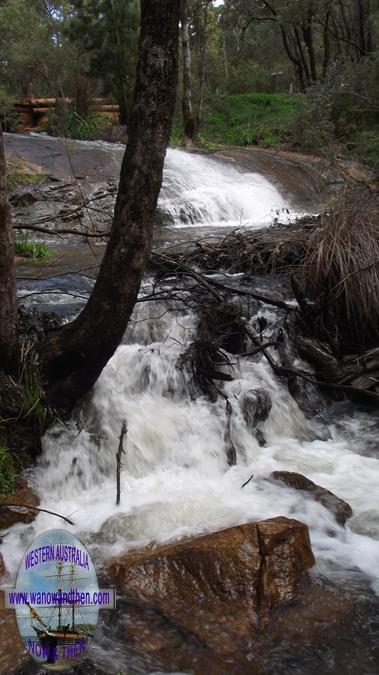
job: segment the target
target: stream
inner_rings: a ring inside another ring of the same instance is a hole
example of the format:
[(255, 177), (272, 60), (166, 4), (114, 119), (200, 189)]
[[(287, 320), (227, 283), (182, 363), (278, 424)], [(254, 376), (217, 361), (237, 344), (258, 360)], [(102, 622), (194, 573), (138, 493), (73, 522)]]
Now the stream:
[[(285, 381), (275, 377), (264, 358), (234, 360), (233, 380), (224, 384), (233, 408), (231, 434), (237, 453), (237, 466), (228, 467), (223, 444), (225, 428), (225, 401), (211, 402), (203, 396), (191, 397), (190, 375), (176, 364), (196, 334), (196, 316), (181, 306), (171, 313), (163, 301), (137, 303), (123, 341), (83, 405), (66, 427), (56, 426), (43, 439), (43, 455), (29, 477), (41, 498), (41, 506), (71, 517), (76, 524), (70, 529), (86, 544), (99, 568), (106, 560), (135, 547), (221, 529), (236, 524), (283, 515), (307, 523), (316, 563), (310, 574), (316, 579), (326, 578), (346, 591), (372, 597), (379, 594), (379, 465), (378, 440), (379, 416), (346, 402), (328, 403), (319, 395), (311, 415), (303, 412), (288, 392)], [(170, 217), (167, 225), (161, 227), (156, 237), (164, 243), (222, 232), (238, 227), (256, 228), (278, 221), (287, 223), (311, 207), (299, 193), (290, 198), (288, 184), (281, 187), (280, 174), (249, 170), (219, 158), (169, 149), (159, 207)], [(31, 296), (28, 304), (55, 311), (68, 318), (76, 314), (86, 301), (94, 282), (91, 274), (81, 273), (45, 280), (19, 280), (19, 295), (49, 290), (49, 295)], [(115, 177), (124, 148), (104, 143), (75, 143), (76, 173), (92, 191)], [(331, 513), (304, 493), (280, 487), (263, 479), (273, 470), (297, 471), (344, 499), (352, 506), (354, 514), (344, 528), (336, 523)], [(15, 576), (23, 551), (38, 533), (60, 525), (54, 517), (41, 513), (32, 524), (14, 526), (1, 547), (8, 570)], [(43, 166), (43, 151), (46, 169), (62, 181), (65, 177), (64, 156), (50, 156), (56, 139), (7, 136), (8, 151), (22, 153), (25, 159)], [(272, 401), (271, 413), (261, 427), (268, 445), (261, 447), (246, 425), (241, 406), (247, 391), (258, 388), (266, 390)], [(122, 643), (109, 648), (100, 635), (92, 650), (107, 672), (158, 672), (147, 665), (126, 670)], [(122, 419), (126, 418), (128, 429), (121, 479), (121, 506), (115, 507), (115, 460)], [(267, 320), (265, 336), (269, 339), (277, 321), (277, 310), (260, 307), (258, 314)], [(350, 672), (367, 673), (363, 651)], [(151, 280), (146, 277), (139, 297), (151, 291)], [(271, 282), (266, 279), (256, 280), (258, 290)], [(255, 479), (244, 489), (240, 488), (252, 473)], [(91, 261), (87, 246), (82, 258)], [(342, 672), (326, 668), (318, 672)]]

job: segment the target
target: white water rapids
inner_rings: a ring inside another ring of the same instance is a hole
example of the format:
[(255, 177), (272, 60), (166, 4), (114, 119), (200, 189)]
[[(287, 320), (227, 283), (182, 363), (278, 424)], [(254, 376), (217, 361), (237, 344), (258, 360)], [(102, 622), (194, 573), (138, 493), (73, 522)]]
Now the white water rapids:
[[(254, 362), (243, 359), (234, 366), (235, 381), (226, 384), (226, 390), (233, 405), (232, 436), (238, 455), (238, 466), (228, 469), (224, 447), (225, 405), (223, 400), (212, 403), (202, 396), (192, 401), (189, 395), (189, 376), (177, 368), (177, 361), (193, 333), (194, 319), (190, 316), (164, 314), (164, 308), (147, 303), (137, 306), (134, 316), (135, 325), (127, 331), (126, 343), (121, 345), (103, 372), (78, 422), (72, 421), (67, 429), (55, 428), (44, 438), (44, 453), (34, 476), (34, 482), (41, 497), (41, 506), (71, 517), (75, 523), (74, 532), (89, 544), (98, 561), (135, 546), (221, 528), (246, 521), (284, 515), (307, 522), (318, 570), (347, 583), (362, 572), (379, 592), (378, 493), (379, 462), (368, 452), (377, 426), (370, 430), (368, 416), (362, 413), (337, 417), (323, 431), (319, 419), (313, 423), (305, 418), (284, 384), (275, 379), (265, 361)], [(348, 501), (353, 506), (354, 516), (345, 529), (337, 525), (331, 513), (303, 493), (280, 487), (262, 479), (277, 468), (300, 472)], [(257, 386), (264, 389), (272, 396), (273, 408), (262, 429), (269, 445), (261, 448), (246, 426), (241, 410), (244, 393)], [(32, 525), (18, 525), (12, 529), (3, 548), (7, 566), (15, 572), (25, 547), (38, 532), (61, 525), (55, 518), (41, 513)], [(115, 507), (115, 456), (123, 417), (127, 419), (128, 431), (122, 478), (122, 499), (120, 508)], [(253, 472), (255, 478), (244, 489), (240, 487)]]
[[(283, 514), (307, 522), (317, 563), (314, 573), (323, 572), (346, 584), (365, 578), (379, 593), (379, 509), (377, 493), (379, 474), (376, 440), (379, 423), (376, 417), (341, 404), (332, 415), (323, 409), (315, 420), (306, 419), (284, 384), (275, 377), (264, 359), (235, 359), (234, 380), (224, 386), (233, 407), (231, 434), (237, 453), (237, 467), (228, 468), (224, 449), (225, 401), (209, 402), (203, 395), (192, 400), (189, 390), (189, 375), (177, 368), (178, 359), (193, 337), (196, 318), (183, 312), (168, 313), (161, 303), (138, 304), (124, 341), (103, 372), (78, 419), (71, 421), (67, 428), (56, 427), (44, 438), (44, 451), (32, 479), (41, 498), (41, 506), (73, 518), (73, 531), (88, 544), (98, 562), (129, 548)], [(208, 159), (173, 150), (168, 155), (161, 205), (179, 220), (181, 208), (203, 224), (236, 223), (257, 224), (275, 209), (286, 207), (284, 201), (267, 180)], [(350, 503), (355, 514), (345, 529), (337, 525), (330, 512), (303, 493), (263, 480), (271, 471), (280, 469), (300, 472)], [(31, 525), (15, 525), (3, 542), (2, 550), (8, 570), (14, 575), (26, 547), (39, 532), (63, 525), (57, 518), (41, 513)], [(244, 421), (240, 406), (246, 391), (259, 387), (269, 392), (274, 406), (262, 428), (268, 445), (260, 447)], [(121, 506), (116, 508), (116, 454), (122, 419), (127, 418), (126, 456), (123, 461)], [(240, 487), (253, 473), (255, 478), (244, 488)], [(275, 313), (267, 313), (268, 322), (275, 323)]]
[(167, 154), (165, 165), (163, 186), (159, 202), (160, 207), (172, 216), (176, 227), (182, 227), (189, 224), (197, 226), (242, 226), (255, 227), (270, 223), (276, 218), (288, 220), (289, 206), (274, 186), (265, 178), (257, 173), (242, 172), (232, 165), (210, 157), (193, 154), (170, 148)]

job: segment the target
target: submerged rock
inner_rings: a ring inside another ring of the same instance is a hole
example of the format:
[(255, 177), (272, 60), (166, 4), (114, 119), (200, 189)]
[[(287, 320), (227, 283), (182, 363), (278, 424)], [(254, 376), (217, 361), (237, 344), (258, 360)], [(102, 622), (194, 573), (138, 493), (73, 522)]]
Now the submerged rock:
[(242, 403), (242, 410), (245, 421), (250, 431), (254, 431), (258, 425), (260, 423), (264, 422), (269, 416), (272, 406), (272, 402), (268, 393), (262, 389), (259, 388), (255, 389), (250, 389), (245, 396)]
[[(0, 506), (3, 504), (23, 504), (35, 507), (39, 505), (40, 501), (38, 497), (29, 485), (22, 479), (17, 480), (16, 490), (11, 494), (0, 494)], [(17, 507), (13, 507), (9, 508), (0, 508), (0, 529), (6, 529), (17, 523), (31, 523), (36, 517), (37, 513), (34, 509)]]
[(269, 416), (272, 406), (272, 402), (268, 393), (264, 390), (260, 388), (249, 390), (243, 399), (242, 404), (242, 413), (247, 426), (257, 440), (259, 445), (262, 447), (266, 445), (266, 440), (263, 432), (260, 426)]
[(270, 478), (283, 484), (288, 487), (306, 492), (330, 511), (331, 511), (340, 525), (344, 525), (347, 519), (354, 515), (351, 506), (346, 502), (332, 493), (332, 492), (316, 484), (305, 476), (294, 472), (282, 471), (275, 471), (270, 474)]

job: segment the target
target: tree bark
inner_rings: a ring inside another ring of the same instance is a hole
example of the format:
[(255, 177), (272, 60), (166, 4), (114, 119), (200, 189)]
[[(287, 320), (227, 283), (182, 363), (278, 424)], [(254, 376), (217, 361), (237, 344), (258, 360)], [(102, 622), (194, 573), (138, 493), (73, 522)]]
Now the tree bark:
[(64, 412), (70, 411), (80, 397), (90, 390), (121, 341), (138, 295), (141, 281), (151, 251), (154, 214), (162, 181), (163, 167), (175, 106), (178, 58), (179, 10), (180, 0), (141, 0), (141, 26), (138, 63), (134, 102), (130, 117), (128, 143), (122, 165), (113, 223), (109, 241), (94, 289), (86, 306), (78, 318), (51, 336), (41, 348), (42, 364), (48, 402)]
[(201, 128), (203, 121), (204, 101), (206, 78), (206, 63), (208, 20), (209, 4), (207, 1), (203, 7), (202, 16), (202, 24), (200, 45), (199, 54), (199, 105), (197, 119), (197, 129)]
[(2, 130), (0, 124), (0, 370), (8, 374), (13, 374), (17, 371), (18, 359), (17, 314), (16, 285), (15, 279), (14, 258), (10, 212), (7, 196), (6, 169)]
[(180, 17), (182, 42), (183, 64), (183, 94), (182, 105), (184, 129), (184, 140), (192, 140), (195, 134), (195, 122), (193, 114), (192, 103), (191, 66), (191, 55), (188, 22), (188, 15), (187, 0), (180, 0)]

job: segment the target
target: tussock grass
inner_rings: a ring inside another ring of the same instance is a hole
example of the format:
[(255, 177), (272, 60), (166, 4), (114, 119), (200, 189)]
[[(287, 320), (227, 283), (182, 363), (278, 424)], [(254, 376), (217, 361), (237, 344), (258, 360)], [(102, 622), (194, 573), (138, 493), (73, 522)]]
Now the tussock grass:
[(364, 348), (379, 345), (379, 195), (360, 189), (355, 190), (347, 189), (337, 196), (329, 211), (321, 219), (321, 224), (310, 237), (304, 268), (307, 294), (318, 302), (323, 311), (324, 326), (331, 331), (337, 329), (343, 340)]
[(18, 255), (35, 259), (36, 258), (48, 258), (50, 255), (50, 250), (47, 245), (43, 242), (37, 241), (32, 241), (28, 239), (24, 236), (19, 234), (15, 234), (13, 240), (14, 248), (16, 255)]

